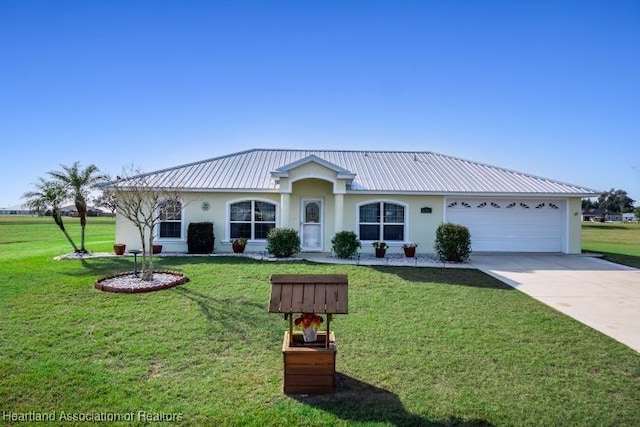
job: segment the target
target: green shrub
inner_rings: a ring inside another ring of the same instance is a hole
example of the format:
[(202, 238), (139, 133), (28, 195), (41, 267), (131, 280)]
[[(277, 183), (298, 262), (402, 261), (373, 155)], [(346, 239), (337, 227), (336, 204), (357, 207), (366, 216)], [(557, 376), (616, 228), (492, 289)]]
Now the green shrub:
[(471, 252), (471, 237), (468, 228), (462, 225), (450, 223), (443, 223), (438, 228), (436, 232), (436, 238), (434, 248), (438, 257), (441, 261), (458, 262), (464, 262), (469, 259)]
[(342, 231), (335, 234), (331, 241), (332, 245), (332, 249), (336, 256), (340, 258), (349, 258), (353, 256), (357, 253), (358, 249), (361, 248), (361, 244), (357, 237), (355, 233), (351, 231)]
[(300, 240), (298, 232), (294, 229), (290, 228), (274, 228), (269, 231), (267, 238), (267, 244), (266, 248), (268, 252), (279, 258), (289, 257), (300, 251)]
[(188, 252), (195, 254), (205, 254), (213, 252), (214, 248), (214, 232), (213, 223), (209, 222), (200, 222), (196, 223), (189, 223), (188, 228), (187, 238)]

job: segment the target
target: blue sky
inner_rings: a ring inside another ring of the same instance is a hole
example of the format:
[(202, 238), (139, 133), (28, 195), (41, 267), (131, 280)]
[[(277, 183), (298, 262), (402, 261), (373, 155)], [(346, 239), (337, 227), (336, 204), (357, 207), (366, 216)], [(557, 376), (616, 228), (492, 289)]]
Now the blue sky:
[(640, 7), (639, 1), (190, 1), (58, 1), (0, 0), (0, 183), (0, 206), (14, 206), (39, 177), (77, 160), (84, 166), (92, 163), (113, 174), (132, 164), (150, 171), (252, 148), (359, 149), (434, 151), (602, 190), (621, 187), (640, 203)]

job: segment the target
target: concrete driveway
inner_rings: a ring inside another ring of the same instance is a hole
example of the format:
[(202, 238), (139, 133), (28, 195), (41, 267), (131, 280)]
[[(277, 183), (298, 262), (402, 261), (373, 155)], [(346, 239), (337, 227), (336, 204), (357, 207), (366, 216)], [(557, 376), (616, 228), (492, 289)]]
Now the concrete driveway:
[(597, 258), (577, 255), (549, 254), (473, 254), (469, 264), (565, 314), (611, 337), (640, 353), (640, 270), (608, 262)]

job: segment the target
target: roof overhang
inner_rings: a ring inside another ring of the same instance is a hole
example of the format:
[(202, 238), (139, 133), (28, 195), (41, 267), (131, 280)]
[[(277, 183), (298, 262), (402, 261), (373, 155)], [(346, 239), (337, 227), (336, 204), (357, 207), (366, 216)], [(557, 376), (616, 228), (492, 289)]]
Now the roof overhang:
[(600, 193), (544, 193), (508, 192), (503, 193), (497, 192), (436, 192), (414, 191), (392, 191), (348, 189), (346, 194), (366, 194), (403, 195), (414, 196), (418, 195), (429, 196), (456, 197), (496, 197), (505, 198), (509, 197), (538, 198), (552, 198), (556, 199), (567, 198), (581, 198), (594, 197)]

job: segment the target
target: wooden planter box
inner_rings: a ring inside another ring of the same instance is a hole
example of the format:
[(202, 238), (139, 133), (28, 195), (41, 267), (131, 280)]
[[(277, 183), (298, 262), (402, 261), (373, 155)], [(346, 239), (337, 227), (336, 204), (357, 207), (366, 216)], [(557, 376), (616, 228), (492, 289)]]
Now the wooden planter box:
[(293, 340), (291, 340), (289, 331), (285, 331), (282, 349), (284, 366), (284, 384), (283, 388), (285, 394), (309, 394), (332, 393), (335, 389), (335, 373), (336, 349), (334, 333), (330, 331), (329, 340), (329, 348), (326, 348), (326, 331), (318, 331), (317, 341), (313, 343), (304, 343), (301, 332), (293, 332)]
[[(308, 394), (331, 393), (335, 391), (336, 361), (336, 346), (335, 337), (330, 327), (333, 314), (348, 314), (348, 279), (346, 275), (337, 274), (335, 275), (272, 275), (269, 312), (274, 313), (282, 313), (289, 324), (289, 330), (285, 332), (282, 346), (284, 370), (283, 390), (285, 394)], [(308, 314), (313, 313), (325, 315), (324, 331), (318, 331), (315, 342), (304, 342), (302, 331), (294, 331), (294, 321), (295, 313)]]

